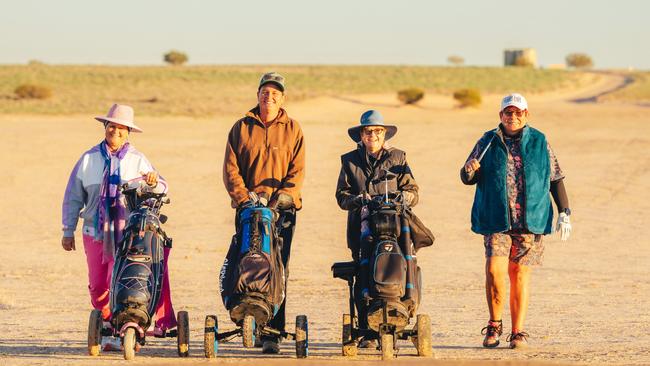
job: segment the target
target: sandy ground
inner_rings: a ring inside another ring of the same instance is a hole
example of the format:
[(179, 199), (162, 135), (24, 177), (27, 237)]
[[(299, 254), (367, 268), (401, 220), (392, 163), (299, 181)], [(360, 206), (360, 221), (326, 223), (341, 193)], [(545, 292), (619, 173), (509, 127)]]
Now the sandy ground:
[[(457, 110), (449, 97), (427, 97), (420, 107), (398, 107), (392, 94), (318, 99), (288, 105), (289, 114), (301, 122), (307, 140), (307, 175), (304, 187), (304, 208), (299, 214), (290, 267), (291, 275), (288, 290), (288, 319), (307, 313), (310, 324), (310, 364), (340, 364), (340, 319), (347, 306), (346, 283), (331, 278), (330, 264), (349, 258), (344, 240), (345, 216), (333, 200), (340, 155), (354, 148), (346, 132), (366, 109), (377, 108), (400, 128), (391, 144), (406, 150), (422, 193), (416, 212), (438, 237), (435, 246), (418, 252), (424, 275), (425, 295), (419, 311), (432, 316), (433, 342), (437, 362), (444, 365), (515, 364), (534, 362), (601, 364), (650, 364), (650, 243), (640, 232), (649, 225), (650, 131), (647, 108), (608, 104), (577, 104), (566, 101), (586, 94), (586, 90), (530, 96), (533, 125), (546, 133), (567, 176), (566, 183), (571, 202), (574, 231), (569, 242), (560, 242), (556, 235), (544, 238), (547, 245), (544, 265), (534, 271), (527, 329), (531, 336), (530, 350), (482, 349), (480, 331), (488, 318), (484, 295), (482, 238), (469, 231), (469, 215), (474, 189), (462, 185), (457, 174), (471, 147), (484, 131), (497, 126), (498, 96), (488, 96), (480, 109)], [(120, 353), (106, 353), (95, 359), (86, 355), (86, 329), (90, 307), (86, 285), (87, 274), (83, 250), (64, 252), (60, 246), (60, 206), (68, 174), (81, 153), (102, 139), (102, 127), (89, 116), (51, 117), (4, 116), (0, 119), (5, 145), (0, 165), (2, 183), (0, 187), (0, 365), (111, 364), (123, 361)], [(172, 204), (163, 209), (170, 218), (165, 230), (175, 239), (170, 266), (174, 307), (190, 312), (191, 338), (190, 360), (177, 359), (174, 340), (153, 340), (137, 355), (137, 364), (163, 364), (221, 362), (257, 363), (263, 358), (259, 350), (244, 350), (238, 340), (222, 345), (219, 361), (201, 359), (204, 315), (217, 314), (223, 329), (231, 326), (218, 294), (217, 276), (233, 230), (232, 211), (220, 177), (226, 133), (236, 118), (221, 116), (205, 120), (140, 118), (139, 123), (147, 132), (131, 139), (170, 182)], [(273, 365), (296, 364), (292, 343), (284, 342), (281, 355), (262, 359)], [(411, 344), (403, 341), (397, 363), (422, 363)], [(358, 355), (359, 363), (380, 359), (375, 350)], [(506, 315), (505, 329), (511, 325)]]

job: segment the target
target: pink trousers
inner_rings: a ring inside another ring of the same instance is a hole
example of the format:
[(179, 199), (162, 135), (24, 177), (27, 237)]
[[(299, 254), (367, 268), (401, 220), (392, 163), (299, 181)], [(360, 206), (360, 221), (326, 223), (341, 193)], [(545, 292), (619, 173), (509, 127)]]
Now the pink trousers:
[[(89, 285), (88, 285), (92, 306), (101, 311), (104, 320), (110, 320), (111, 316), (110, 301), (109, 290), (110, 292), (111, 279), (114, 262), (106, 263), (102, 263), (103, 247), (102, 241), (96, 241), (93, 236), (87, 235), (83, 235), (84, 248), (87, 260)], [(170, 248), (164, 248), (164, 271), (161, 295), (156, 309), (155, 318), (155, 326), (164, 330), (176, 327), (177, 322), (172, 305), (168, 271), (168, 261)]]

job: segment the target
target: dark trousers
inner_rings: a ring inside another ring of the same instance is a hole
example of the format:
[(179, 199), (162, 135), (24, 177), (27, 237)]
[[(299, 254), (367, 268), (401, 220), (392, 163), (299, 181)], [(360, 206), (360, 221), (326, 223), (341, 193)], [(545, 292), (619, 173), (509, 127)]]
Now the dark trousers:
[(292, 208), (288, 210), (281, 210), (279, 213), (279, 218), (277, 222), (280, 232), (280, 236), (283, 240), (283, 245), (281, 251), (282, 260), (285, 270), (285, 297), (278, 311), (269, 324), (272, 327), (278, 330), (285, 330), (286, 322), (285, 310), (286, 300), (288, 292), (287, 289), (289, 273), (289, 263), (291, 246), (296, 224), (296, 210)]
[[(354, 301), (357, 312), (358, 325), (360, 329), (368, 329), (367, 313), (368, 307), (363, 297), (362, 292), (364, 285), (363, 286), (359, 273), (355, 276), (353, 289)], [(358, 264), (360, 261), (360, 253), (359, 249), (350, 248), (353, 260)], [(367, 257), (366, 253), (363, 255)]]

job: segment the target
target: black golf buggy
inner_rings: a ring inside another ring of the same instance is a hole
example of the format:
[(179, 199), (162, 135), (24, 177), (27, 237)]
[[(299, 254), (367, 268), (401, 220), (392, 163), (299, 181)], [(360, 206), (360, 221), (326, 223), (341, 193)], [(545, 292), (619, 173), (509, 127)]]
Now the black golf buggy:
[[(360, 339), (378, 339), (383, 360), (392, 359), (398, 350), (397, 340), (411, 340), (415, 346), (419, 356), (428, 357), (432, 356), (431, 332), (431, 318), (426, 314), (417, 314), (414, 326), (409, 328), (409, 324), (415, 316), (421, 297), (421, 271), (417, 264), (415, 249), (411, 241), (408, 209), (399, 194), (377, 196), (366, 202), (361, 209), (361, 247), (358, 261), (342, 262), (334, 263), (331, 268), (334, 278), (339, 278), (347, 282), (349, 289), (349, 311), (342, 316), (342, 355), (347, 356), (356, 356)], [(361, 302), (367, 311), (367, 329), (361, 329), (359, 319), (355, 312), (355, 301)], [(360, 295), (362, 299), (355, 299), (355, 281), (359, 281)]]
[[(111, 328), (104, 328), (100, 310), (91, 311), (88, 330), (88, 343), (89, 355), (99, 355), (102, 337), (120, 337), (124, 358), (130, 360), (135, 358), (135, 354), (146, 342), (146, 330), (150, 328), (161, 293), (164, 272), (164, 248), (172, 246), (172, 239), (168, 237), (161, 227), (167, 220), (166, 216), (159, 212), (163, 204), (169, 204), (170, 200), (166, 196), (166, 188), (161, 186), (162, 193), (155, 193), (145, 185), (140, 177), (119, 187), (126, 199), (130, 212), (124, 231), (123, 239), (117, 244), (110, 293), (110, 302), (112, 310)], [(178, 356), (183, 357), (189, 356), (189, 319), (187, 311), (178, 311), (177, 316), (177, 329), (155, 336), (161, 338), (170, 337), (177, 338)]]
[(219, 330), (217, 315), (208, 315), (205, 320), (204, 345), (205, 357), (212, 358), (217, 356), (220, 342), (225, 342), (236, 337), (241, 337), (244, 348), (262, 347), (261, 337), (271, 336), (295, 341), (296, 357), (301, 358), (308, 357), (308, 321), (306, 315), (297, 315), (294, 333), (272, 327), (270, 323), (284, 300), (286, 276), (281, 256), (282, 240), (278, 230), (283, 224), (274, 210), (264, 205), (256, 194), (250, 193), (250, 206), (239, 209), (237, 213), (237, 233), (233, 236), (230, 247), (220, 273), (220, 291), (223, 302), (236, 328), (224, 331)]

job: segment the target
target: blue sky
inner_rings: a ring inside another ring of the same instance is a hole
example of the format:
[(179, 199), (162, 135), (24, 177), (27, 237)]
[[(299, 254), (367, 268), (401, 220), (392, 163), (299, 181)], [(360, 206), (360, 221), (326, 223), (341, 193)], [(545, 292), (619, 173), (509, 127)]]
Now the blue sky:
[(628, 68), (650, 69), (650, 47), (646, 46), (650, 35), (650, 1), (636, 0), (605, 1), (601, 0), (485, 1), (475, 0), (434, 1), (416, 0), (375, 1), (358, 0), (295, 1), (121, 0), (104, 1), (86, 0), (20, 0), (0, 2), (0, 63), (20, 64), (32, 60), (60, 64), (162, 64), (162, 54), (173, 48), (188, 53), (191, 64), (380, 64), (445, 65), (451, 54), (463, 56), (467, 65), (501, 65), (503, 48), (530, 47), (536, 48), (540, 65), (563, 63), (567, 53), (580, 52), (590, 54), (598, 68)]

